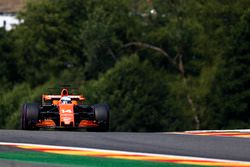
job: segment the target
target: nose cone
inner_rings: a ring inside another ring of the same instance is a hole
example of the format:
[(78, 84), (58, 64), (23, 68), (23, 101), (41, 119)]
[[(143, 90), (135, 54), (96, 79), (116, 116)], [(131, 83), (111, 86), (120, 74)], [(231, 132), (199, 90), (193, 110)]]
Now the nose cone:
[(72, 104), (62, 104), (60, 105), (59, 105), (60, 121), (60, 125), (61, 127), (63, 122), (64, 125), (68, 125), (72, 124), (73, 127), (75, 125), (74, 116), (74, 105)]

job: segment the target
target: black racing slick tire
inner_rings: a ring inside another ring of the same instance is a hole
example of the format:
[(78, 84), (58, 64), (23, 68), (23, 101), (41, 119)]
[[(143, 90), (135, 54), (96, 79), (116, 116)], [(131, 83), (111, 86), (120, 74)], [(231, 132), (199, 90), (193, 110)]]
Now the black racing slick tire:
[(24, 104), (22, 108), (22, 129), (25, 130), (37, 130), (36, 124), (38, 123), (39, 118), (40, 108), (38, 104), (34, 103), (27, 103), (29, 104)]
[(99, 127), (94, 128), (90, 128), (86, 130), (89, 131), (94, 131), (101, 132), (105, 132), (109, 130), (109, 106), (106, 104), (95, 104), (97, 105), (93, 105), (92, 107), (94, 111), (95, 117), (96, 122), (97, 120), (98, 126)]

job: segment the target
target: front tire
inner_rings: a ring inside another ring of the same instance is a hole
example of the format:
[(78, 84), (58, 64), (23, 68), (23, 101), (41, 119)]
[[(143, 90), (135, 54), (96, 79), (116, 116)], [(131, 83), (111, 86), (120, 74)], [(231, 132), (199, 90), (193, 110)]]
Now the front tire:
[(105, 132), (109, 130), (109, 106), (106, 104), (97, 104), (92, 106), (93, 110), (94, 110), (95, 118), (99, 126), (95, 128), (88, 128), (87, 131), (88, 131)]
[(22, 110), (22, 129), (25, 130), (36, 130), (39, 129), (35, 126), (39, 119), (40, 108), (38, 104), (34, 103), (27, 103), (29, 104), (24, 104)]

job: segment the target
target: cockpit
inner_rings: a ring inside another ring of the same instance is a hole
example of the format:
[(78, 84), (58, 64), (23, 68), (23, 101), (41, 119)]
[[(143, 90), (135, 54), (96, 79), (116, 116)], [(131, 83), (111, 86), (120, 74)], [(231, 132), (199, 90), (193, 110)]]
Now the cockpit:
[(71, 98), (67, 96), (63, 96), (65, 97), (62, 97), (60, 101), (61, 101), (61, 104), (71, 104), (72, 102)]

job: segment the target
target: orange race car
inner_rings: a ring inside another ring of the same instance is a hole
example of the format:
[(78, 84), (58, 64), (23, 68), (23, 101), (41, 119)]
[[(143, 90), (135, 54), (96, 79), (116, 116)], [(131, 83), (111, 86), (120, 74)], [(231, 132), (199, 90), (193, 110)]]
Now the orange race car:
[(22, 110), (22, 129), (27, 130), (34, 130), (42, 128), (69, 128), (73, 129), (80, 128), (84, 128), (88, 131), (108, 131), (109, 127), (109, 109), (108, 105), (104, 104), (89, 105), (85, 105), (81, 104), (86, 100), (82, 95), (69, 95), (68, 89), (63, 88), (60, 95), (42, 95), (42, 104), (40, 105), (36, 103), (27, 103), (23, 105)]

